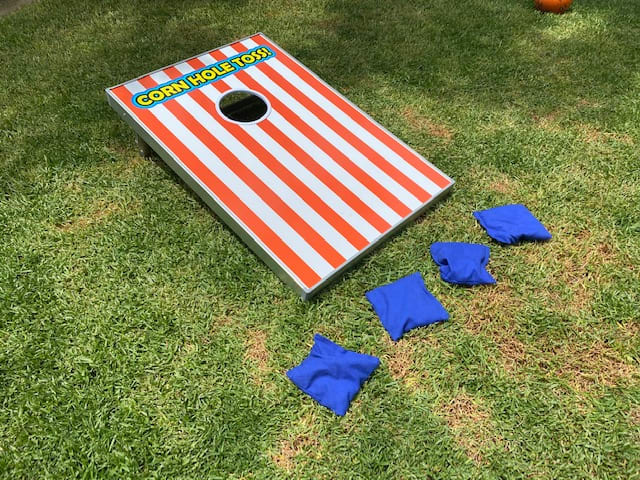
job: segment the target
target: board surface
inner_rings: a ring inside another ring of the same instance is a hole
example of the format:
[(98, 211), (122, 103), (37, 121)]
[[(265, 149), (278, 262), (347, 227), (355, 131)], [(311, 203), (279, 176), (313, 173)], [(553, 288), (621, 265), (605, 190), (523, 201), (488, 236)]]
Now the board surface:
[[(286, 282), (304, 298), (308, 298), (394, 232), (420, 214), (453, 185), (453, 181), (372, 119), (262, 33), (247, 38), (107, 89), (109, 103), (206, 203)], [(258, 121), (243, 122), (229, 119), (218, 103), (224, 96), (235, 91), (250, 92), (266, 103), (266, 112)]]

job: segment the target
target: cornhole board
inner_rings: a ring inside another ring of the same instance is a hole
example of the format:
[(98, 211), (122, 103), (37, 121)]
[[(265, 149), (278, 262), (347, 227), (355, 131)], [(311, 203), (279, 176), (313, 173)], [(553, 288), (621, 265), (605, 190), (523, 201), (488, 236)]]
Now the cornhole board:
[[(106, 90), (109, 103), (135, 131), (215, 212), (267, 264), (306, 300), (372, 249), (420, 214), (453, 185), (452, 180), (362, 111), (262, 33), (244, 39), (160, 69)], [(264, 108), (261, 117), (252, 121), (241, 121), (221, 109), (220, 99), (235, 91), (252, 93)]]

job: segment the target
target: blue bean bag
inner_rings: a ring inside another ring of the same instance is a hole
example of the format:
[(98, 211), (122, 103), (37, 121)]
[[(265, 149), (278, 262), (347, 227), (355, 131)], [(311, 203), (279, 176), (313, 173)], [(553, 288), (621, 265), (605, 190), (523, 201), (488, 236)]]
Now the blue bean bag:
[(499, 242), (505, 244), (515, 244), (522, 241), (545, 241), (551, 239), (551, 235), (544, 226), (524, 205), (518, 204), (512, 204), (474, 212), (474, 216), (480, 224), (487, 232), (490, 237)]
[(436, 242), (431, 245), (430, 252), (434, 261), (440, 268), (441, 278), (448, 283), (471, 286), (485, 284), (495, 284), (496, 282), (493, 277), (485, 268), (488, 263), (490, 254), (490, 248), (484, 245), (455, 242)]
[(308, 356), (297, 366), (291, 369), (287, 373), (288, 378), (301, 390), (318, 402), (340, 416), (345, 415), (353, 398), (356, 396), (362, 385), (378, 366), (380, 362), (378, 358), (370, 355), (349, 351), (334, 343), (317, 333), (314, 337), (314, 344)]
[(366, 293), (366, 297), (369, 301), (384, 327), (394, 341), (399, 340), (408, 331), (414, 328), (448, 320), (450, 315), (439, 302), (426, 288), (421, 273), (417, 272), (391, 283), (379, 287)]

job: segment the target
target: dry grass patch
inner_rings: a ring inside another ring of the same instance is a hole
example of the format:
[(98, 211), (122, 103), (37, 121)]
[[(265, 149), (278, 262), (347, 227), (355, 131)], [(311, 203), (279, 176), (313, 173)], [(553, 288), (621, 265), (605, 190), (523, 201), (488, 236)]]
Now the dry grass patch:
[(287, 472), (291, 472), (299, 461), (301, 456), (308, 456), (316, 458), (320, 457), (318, 436), (314, 429), (317, 422), (315, 418), (312, 414), (307, 414), (298, 420), (296, 424), (292, 426), (293, 432), (288, 434), (287, 437), (280, 441), (278, 447), (277, 451), (271, 454), (271, 459), (274, 464), (281, 469)]
[(494, 433), (489, 409), (465, 393), (461, 393), (447, 403), (441, 405), (438, 409), (438, 414), (443, 417), (451, 430), (455, 440), (465, 451), (468, 456), (477, 464), (484, 464), (483, 454), (488, 450), (504, 443), (502, 438)]
[(598, 386), (612, 387), (622, 382), (626, 382), (638, 377), (638, 370), (635, 366), (625, 363), (612, 348), (600, 340), (587, 347), (569, 343), (561, 347), (556, 348), (553, 354), (559, 366), (551, 369), (550, 374), (565, 378), (575, 390), (583, 392), (588, 391)]
[(552, 132), (558, 132), (562, 130), (557, 123), (560, 112), (558, 111), (553, 111), (543, 115), (533, 115), (532, 118), (535, 124), (541, 128), (547, 131)]
[(527, 349), (524, 343), (523, 343), (514, 336), (508, 334), (498, 340), (497, 345), (501, 355), (503, 367), (506, 371), (512, 373), (525, 364), (528, 358)]
[(523, 301), (521, 297), (515, 294), (511, 286), (505, 282), (499, 282), (494, 285), (475, 289), (472, 297), (461, 306), (464, 319), (464, 327), (472, 334), (486, 334), (494, 339), (504, 337), (506, 327), (510, 332), (513, 325), (513, 318), (523, 305)]
[(383, 363), (386, 364), (392, 377), (397, 381), (401, 381), (412, 391), (418, 390), (422, 380), (428, 375), (427, 372), (421, 372), (416, 368), (415, 355), (416, 347), (415, 342), (408, 340), (402, 340), (396, 343), (392, 342), (388, 337), (384, 340), (387, 345), (387, 353), (383, 355)]
[(245, 341), (246, 348), (245, 359), (249, 360), (255, 370), (255, 374), (252, 375), (256, 383), (260, 384), (262, 383), (261, 379), (268, 370), (269, 353), (266, 346), (267, 338), (266, 332), (262, 330), (257, 329), (255, 330), (250, 330)]
[(516, 190), (515, 182), (503, 175), (502, 178), (496, 179), (489, 184), (489, 189), (493, 191), (501, 194), (508, 195), (513, 194)]
[[(583, 230), (574, 234), (565, 232), (560, 228), (550, 228), (554, 237), (547, 245), (543, 252), (532, 248), (524, 258), (528, 264), (538, 266), (543, 262), (546, 270), (547, 284), (545, 289), (541, 289), (538, 293), (553, 310), (573, 314), (590, 311), (595, 293), (603, 287), (607, 281), (605, 271), (611, 267), (623, 264), (619, 255), (612, 246), (614, 242), (613, 238), (606, 233)], [(568, 289), (571, 295), (563, 295)], [(545, 255), (544, 261), (540, 255)]]
[(390, 338), (386, 337), (385, 340), (386, 352), (381, 355), (382, 363), (387, 366), (390, 374), (395, 380), (404, 384), (410, 392), (414, 393), (420, 390), (424, 385), (429, 375), (428, 371), (420, 367), (419, 359), (423, 356), (429, 355), (432, 352), (437, 349), (439, 354), (447, 355), (442, 349), (436, 337), (431, 335), (424, 339), (415, 338), (403, 339), (394, 343)]
[(617, 331), (618, 335), (623, 341), (627, 342), (635, 340), (640, 338), (640, 321), (628, 321), (617, 325)]
[[(509, 197), (517, 195), (518, 191), (522, 189), (522, 184), (518, 179), (508, 176), (496, 169), (485, 166), (481, 168), (477, 167), (471, 167), (467, 174), (467, 177), (472, 180), (480, 178), (484, 178), (489, 180), (488, 186), (484, 183), (478, 184), (478, 188), (482, 191), (489, 190), (500, 194)], [(477, 228), (481, 228), (479, 224)]]
[(108, 203), (100, 200), (94, 207), (89, 215), (77, 217), (69, 220), (61, 224), (55, 225), (58, 229), (64, 232), (73, 232), (85, 229), (91, 225), (99, 223), (103, 221), (115, 213), (121, 210), (121, 206), (115, 203)]
[(152, 162), (158, 162), (162, 160), (154, 158), (145, 158), (138, 154), (126, 156), (126, 161), (124, 165), (119, 168), (117, 174), (117, 178), (128, 179), (137, 175), (139, 175), (138, 169), (143, 168)]
[(103, 169), (110, 171), (115, 170), (116, 176), (119, 178), (127, 178), (137, 169), (141, 166), (155, 160), (160, 160), (156, 157), (144, 158), (138, 151), (136, 143), (132, 143), (131, 145), (124, 146), (120, 144), (116, 144), (106, 148), (111, 154), (123, 160), (113, 164), (113, 162), (102, 165)]
[(450, 141), (454, 135), (453, 131), (443, 124), (439, 124), (432, 121), (428, 118), (421, 114), (411, 107), (408, 107), (403, 110), (402, 115), (409, 126), (417, 130), (425, 130), (432, 136), (443, 139), (446, 141)]
[(513, 336), (506, 335), (496, 340), (501, 355), (504, 369), (511, 374), (526, 366), (538, 369), (542, 374), (548, 377), (557, 377), (565, 379), (574, 390), (580, 392), (587, 392), (599, 387), (612, 387), (622, 383), (628, 383), (638, 378), (639, 372), (636, 366), (626, 363), (614, 349), (601, 340), (593, 341), (589, 343), (582, 341), (579, 331), (574, 331), (561, 343), (549, 348), (544, 346), (544, 340), (531, 344), (525, 344)]
[(634, 407), (629, 413), (629, 417), (630, 421), (633, 425), (640, 426), (640, 407)]
[(65, 184), (63, 187), (65, 191), (71, 193), (71, 194), (76, 193), (76, 194), (81, 192), (82, 190), (82, 184), (78, 179), (74, 179)]
[(317, 439), (307, 434), (300, 434), (290, 439), (282, 441), (278, 452), (272, 456), (273, 463), (280, 468), (288, 472), (292, 471), (296, 462), (296, 458), (305, 452), (308, 452), (319, 445)]
[(612, 141), (622, 143), (626, 145), (632, 145), (635, 143), (632, 137), (628, 134), (609, 132), (604, 132), (591, 125), (585, 124), (581, 124), (579, 127), (585, 142), (590, 144), (597, 143), (606, 143)]
[(404, 380), (413, 369), (415, 364), (413, 360), (414, 352), (414, 346), (409, 342), (404, 341), (397, 344), (392, 347), (389, 354), (385, 355), (386, 364), (392, 377), (396, 380)]
[(580, 99), (576, 105), (580, 108), (594, 108), (599, 107), (602, 105), (600, 103), (590, 100), (584, 99)]
[(473, 296), (462, 308), (465, 329), (472, 335), (484, 335), (493, 341), (501, 353), (501, 363), (506, 371), (512, 372), (525, 363), (527, 358), (526, 346), (516, 337), (516, 326), (515, 319), (524, 304), (524, 300), (506, 282), (500, 282), (495, 285), (475, 291)]

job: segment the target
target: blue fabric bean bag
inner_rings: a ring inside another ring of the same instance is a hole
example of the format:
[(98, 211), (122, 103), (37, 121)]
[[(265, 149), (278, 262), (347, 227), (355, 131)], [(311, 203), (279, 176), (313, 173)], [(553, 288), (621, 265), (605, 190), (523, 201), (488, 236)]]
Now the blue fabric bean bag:
[(399, 340), (408, 331), (414, 328), (448, 320), (450, 315), (439, 302), (426, 288), (420, 273), (416, 272), (387, 285), (381, 286), (366, 293), (366, 298), (368, 299), (384, 327), (394, 341)]
[(495, 284), (496, 282), (492, 275), (485, 268), (488, 263), (490, 254), (490, 248), (484, 245), (455, 242), (436, 242), (431, 245), (430, 252), (434, 261), (440, 268), (441, 278), (445, 281), (454, 284), (471, 286), (485, 284)]
[(499, 242), (505, 244), (515, 244), (522, 241), (545, 241), (551, 239), (551, 235), (541, 222), (523, 205), (519, 204), (512, 204), (474, 212), (474, 216), (480, 224), (487, 232), (490, 237)]
[(287, 373), (288, 378), (299, 388), (319, 403), (340, 416), (345, 415), (353, 398), (356, 396), (362, 385), (378, 366), (380, 362), (378, 358), (370, 355), (349, 351), (334, 343), (320, 334), (315, 334), (314, 339), (314, 344), (308, 356), (297, 366), (291, 369)]

